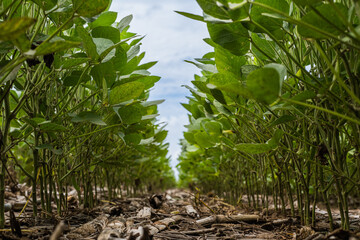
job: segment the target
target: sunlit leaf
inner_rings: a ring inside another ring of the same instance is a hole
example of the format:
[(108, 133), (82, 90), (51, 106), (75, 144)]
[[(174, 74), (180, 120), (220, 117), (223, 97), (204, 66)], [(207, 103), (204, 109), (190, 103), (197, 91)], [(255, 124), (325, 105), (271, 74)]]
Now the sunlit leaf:
[(21, 35), (25, 33), (28, 28), (35, 23), (36, 20), (32, 18), (27, 17), (24, 17), (20, 18), (14, 18), (0, 23), (0, 41), (5, 41), (14, 40), (21, 36)]
[[(346, 27), (343, 22), (338, 12), (340, 12), (347, 20), (347, 8), (343, 5), (339, 3), (334, 3), (336, 9), (330, 4), (324, 4), (316, 7), (316, 11), (311, 11), (301, 18), (302, 21), (324, 31), (330, 33), (334, 35), (338, 35), (342, 32), (340, 30), (346, 31)], [(319, 39), (328, 38), (328, 37), (321, 33), (306, 26), (300, 25), (298, 27), (299, 34), (303, 36), (303, 37)]]
[(111, 90), (110, 92), (109, 99), (109, 103), (112, 104), (116, 104), (130, 100), (138, 97), (143, 93), (144, 89), (144, 84), (139, 82), (130, 82), (118, 86)]
[(73, 7), (77, 13), (81, 16), (86, 17), (92, 17), (99, 14), (105, 10), (108, 6), (110, 4), (110, 0), (90, 0), (92, 1), (84, 0), (72, 0), (73, 4)]
[(278, 71), (272, 68), (262, 68), (256, 70), (252, 72), (247, 76), (246, 83), (247, 88), (255, 99), (266, 104), (270, 104), (278, 98), (280, 89), (280, 77)]

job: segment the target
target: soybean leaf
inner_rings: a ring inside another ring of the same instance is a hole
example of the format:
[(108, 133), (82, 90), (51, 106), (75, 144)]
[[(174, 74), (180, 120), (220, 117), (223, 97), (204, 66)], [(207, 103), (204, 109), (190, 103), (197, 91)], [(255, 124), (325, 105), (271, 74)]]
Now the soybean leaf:
[(133, 19), (133, 15), (129, 15), (127, 16), (120, 20), (120, 21), (117, 27), (120, 32), (121, 33), (124, 29), (128, 27), (132, 20)]
[(48, 54), (52, 53), (66, 50), (72, 48), (77, 47), (81, 44), (80, 42), (62, 41), (57, 41), (53, 42), (46, 42), (39, 45), (36, 49), (35, 56), (47, 55)]
[(208, 121), (203, 124), (203, 127), (207, 134), (211, 137), (217, 139), (221, 136), (222, 132), (222, 126), (219, 122), (215, 121)]
[(73, 4), (73, 7), (77, 13), (81, 16), (86, 17), (92, 17), (97, 15), (106, 10), (109, 4), (110, 4), (110, 0), (90, 0), (92, 1), (86, 0), (72, 0)]
[(30, 26), (34, 24), (36, 20), (32, 18), (27, 17), (24, 17), (20, 18), (14, 18), (0, 23), (0, 41), (5, 41), (14, 40), (23, 35)]
[(246, 57), (244, 56), (238, 56), (233, 54), (229, 51), (221, 47), (216, 47), (215, 50), (215, 61), (217, 69), (220, 73), (230, 73), (234, 74), (235, 77), (241, 78), (242, 75), (240, 66), (243, 66), (246, 62)]
[(78, 114), (74, 117), (71, 120), (71, 121), (76, 123), (83, 122), (88, 122), (92, 123), (96, 125), (106, 125), (106, 124), (102, 119), (102, 117), (94, 112), (90, 111), (85, 111)]
[(227, 105), (227, 103), (223, 94), (221, 91), (222, 90), (216, 89), (210, 89), (210, 91), (212, 95), (216, 100), (222, 104)]
[(81, 26), (77, 26), (76, 29), (77, 32), (82, 40), (83, 46), (87, 54), (91, 59), (96, 60), (99, 56), (99, 54), (97, 52), (96, 46), (92, 38), (88, 32)]
[(208, 72), (216, 73), (217, 71), (216, 67), (212, 64), (203, 64), (191, 61), (186, 60), (184, 61), (192, 64), (196, 66), (200, 69)]
[(95, 28), (101, 26), (109, 26), (113, 24), (116, 20), (117, 16), (117, 12), (107, 11), (102, 13), (101, 13), (97, 19), (93, 22), (89, 23), (89, 25), (91, 28)]
[(89, 58), (68, 58), (70, 59), (65, 59), (62, 63), (61, 67), (62, 69), (66, 69), (74, 67), (85, 63), (89, 61)]
[(107, 86), (110, 87), (114, 84), (116, 77), (116, 73), (112, 62), (110, 61), (96, 65), (91, 69), (90, 74), (92, 76), (96, 83), (98, 87), (102, 87), (102, 80), (105, 79), (106, 81)]
[(120, 40), (120, 33), (118, 29), (110, 26), (98, 26), (100, 27), (96, 27), (92, 30), (91, 35), (95, 38), (103, 38), (111, 40), (114, 44), (119, 42)]
[(110, 91), (109, 98), (109, 103), (112, 104), (118, 104), (138, 97), (143, 93), (144, 89), (144, 84), (139, 82), (133, 81), (135, 82), (129, 82), (118, 86), (114, 88)]
[(164, 130), (162, 131), (161, 131), (154, 136), (155, 140), (155, 141), (160, 143), (164, 141), (166, 138), (168, 133), (169, 132)]
[(194, 139), (194, 134), (191, 132), (184, 132), (184, 137), (188, 143), (192, 144), (196, 144), (195, 137)]
[(267, 152), (273, 149), (269, 144), (263, 143), (240, 143), (235, 146), (235, 149), (240, 151), (243, 152), (251, 154), (259, 154)]
[(207, 133), (203, 132), (198, 132), (194, 135), (194, 139), (199, 146), (203, 148), (209, 148), (214, 146), (215, 144), (215, 143)]
[(144, 89), (149, 89), (153, 87), (154, 87), (155, 83), (158, 82), (161, 78), (157, 76), (147, 76), (143, 77), (139, 79), (137, 79), (137, 82), (139, 82), (143, 84), (144, 85)]
[(85, 83), (91, 80), (90, 76), (86, 74), (82, 74), (84, 73), (81, 71), (72, 71), (70, 75), (64, 78), (63, 81), (64, 86), (73, 86), (77, 85), (81, 77), (81, 75), (83, 75), (82, 80), (83, 83)]
[(56, 6), (57, 2), (57, 0), (30, 0), (35, 3), (39, 6), (45, 10), (49, 10)]
[(316, 97), (316, 93), (312, 91), (308, 90), (306, 90), (298, 94), (291, 98), (291, 100), (293, 100), (303, 102), (309, 99), (315, 98)]
[(280, 77), (280, 83), (279, 81), (280, 87), (279, 94), (281, 93), (280, 91), (284, 80), (285, 80), (287, 74), (287, 70), (285, 66), (281, 64), (275, 63), (272, 63), (265, 65), (264, 68), (270, 68), (275, 69), (278, 73)]
[[(301, 21), (312, 25), (317, 28), (334, 35), (339, 35), (343, 30), (344, 32), (346, 28), (343, 22), (337, 11), (340, 12), (343, 16), (347, 18), (347, 8), (343, 5), (339, 3), (333, 3), (337, 9), (336, 11), (330, 4), (324, 4), (316, 7), (316, 11), (311, 11), (302, 17)], [(319, 32), (306, 26), (300, 25), (298, 27), (299, 34), (304, 37), (318, 39), (329, 38), (323, 34), (319, 33)]]
[[(266, 13), (273, 13), (272, 11), (264, 7), (254, 4), (251, 9), (250, 17), (252, 21), (257, 23), (268, 30), (268, 31), (272, 32), (281, 28), (283, 24), (283, 20), (281, 19), (276, 19), (263, 15)], [(259, 3), (264, 4), (270, 7), (278, 10), (287, 14), (289, 13), (289, 5), (286, 0), (256, 0), (255, 2)], [(264, 32), (262, 29), (256, 28), (255, 27), (254, 32)]]
[(251, 35), (252, 41), (253, 44), (252, 44), (251, 48), (253, 52), (254, 52), (256, 56), (263, 60), (268, 60), (268, 57), (275, 59), (276, 57), (275, 50), (274, 52), (275, 45), (272, 41), (261, 38), (256, 33), (252, 33)]
[(118, 113), (123, 123), (128, 124), (133, 124), (141, 121), (142, 119), (142, 117), (145, 113), (145, 108), (140, 104), (134, 104), (125, 106), (119, 108)]
[(174, 11), (177, 13), (188, 18), (195, 20), (204, 22), (204, 17), (197, 15), (185, 12), (178, 11)]
[(54, 132), (65, 131), (68, 129), (63, 126), (55, 123), (53, 123), (49, 121), (44, 121), (46, 122), (42, 122), (38, 124), (40, 128), (41, 131), (48, 132)]
[(197, 2), (202, 9), (205, 13), (210, 15), (216, 18), (221, 19), (229, 19), (229, 17), (226, 11), (217, 5), (216, 1), (214, 0), (197, 0)]
[(243, 65), (245, 66), (241, 66), (242, 77), (244, 78), (248, 78), (246, 77), (253, 71), (260, 68), (258, 67), (260, 66), (252, 65)]
[(249, 34), (247, 29), (243, 26), (241, 22), (236, 22), (232, 23), (208, 23), (207, 25), (210, 36), (213, 41), (218, 44), (222, 47), (230, 51), (233, 55), (241, 56), (247, 53), (250, 47)]
[(297, 5), (305, 7), (304, 6), (310, 5), (314, 5), (318, 3), (322, 2), (322, 0), (293, 0)]
[(96, 46), (97, 52), (101, 61), (102, 62), (106, 62), (113, 58), (115, 56), (116, 52), (116, 50), (112, 41), (108, 39), (104, 38), (94, 38), (93, 40)]
[(126, 134), (124, 137), (125, 142), (130, 145), (136, 145), (140, 144), (141, 140), (142, 140), (142, 136), (140, 134), (134, 133), (130, 133), (132, 134)]
[(278, 146), (280, 140), (283, 135), (283, 131), (282, 131), (278, 129), (275, 132), (273, 137), (266, 143), (244, 143), (238, 144), (235, 146), (235, 150), (236, 149), (243, 152), (251, 154), (259, 154), (267, 152), (274, 149)]
[(270, 104), (278, 98), (280, 89), (280, 77), (278, 71), (272, 68), (262, 68), (254, 71), (250, 73), (247, 77), (246, 81), (246, 85), (249, 90), (254, 98), (259, 101), (266, 104)]
[(282, 124), (293, 121), (297, 119), (295, 116), (289, 115), (283, 115), (281, 116), (274, 121), (269, 124), (268, 126), (271, 127), (281, 124)]
[(267, 143), (268, 144), (273, 148), (276, 148), (279, 144), (280, 141), (284, 133), (282, 130), (278, 129), (276, 129), (274, 135)]

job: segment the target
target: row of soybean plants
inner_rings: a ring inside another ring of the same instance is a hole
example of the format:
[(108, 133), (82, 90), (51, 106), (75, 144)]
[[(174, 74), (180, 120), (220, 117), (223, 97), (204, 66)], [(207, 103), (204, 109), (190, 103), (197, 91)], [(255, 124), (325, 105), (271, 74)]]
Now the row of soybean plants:
[(185, 86), (192, 92), (188, 102), (182, 105), (189, 111), (189, 124), (182, 140), (182, 152), (179, 158), (180, 180), (183, 184), (194, 183), (204, 191), (214, 191), (238, 204), (246, 195), (250, 206), (267, 208), (274, 202), (275, 208), (284, 212), (289, 208), (293, 216), (300, 216), (303, 224), (315, 224), (315, 207), (320, 202), (326, 206), (331, 228), (333, 228), (332, 207), (338, 208), (341, 216), (341, 227), (349, 228), (349, 204), (352, 199), (359, 198), (360, 174), (360, 130), (360, 94), (359, 73), (360, 27), (359, 23), (360, 5), (358, 1), (348, 0), (309, 0), (305, 1), (269, 0), (240, 1), (232, 0), (196, 0), (204, 12), (203, 16), (180, 12), (184, 16), (206, 23), (210, 38), (203, 40), (215, 49), (193, 63), (203, 71), (201, 76), (196, 75), (192, 86)]
[(0, 116), (1, 123), (0, 136), (0, 228), (4, 227), (4, 191), (9, 167), (15, 168), (21, 181), (32, 182), (32, 193), (33, 213), (36, 217), (40, 212), (36, 203), (41, 201), (41, 213), (52, 213), (52, 202), (56, 203), (59, 214), (67, 209), (67, 196), (68, 186), (72, 186), (77, 190), (80, 201), (85, 207), (95, 206), (100, 189), (106, 189), (109, 198), (115, 197), (121, 190), (131, 193), (149, 188), (158, 188), (173, 184), (174, 180), (167, 156), (167, 146), (164, 142), (167, 132), (162, 124), (157, 123), (157, 105), (163, 101), (148, 101), (149, 91), (160, 78), (156, 76), (151, 76), (148, 70), (157, 62), (141, 63), (145, 53), (140, 53), (141, 37), (128, 31), (132, 16), (128, 16), (116, 23), (117, 13), (107, 10), (110, 4), (109, 0), (88, 1), (82, 0), (5, 0), (0, 3)]

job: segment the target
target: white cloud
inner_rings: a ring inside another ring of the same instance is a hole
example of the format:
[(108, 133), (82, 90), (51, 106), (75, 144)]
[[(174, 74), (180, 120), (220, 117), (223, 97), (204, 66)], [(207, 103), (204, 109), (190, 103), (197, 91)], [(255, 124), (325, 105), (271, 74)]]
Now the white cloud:
[(188, 12), (201, 15), (202, 11), (194, 0), (158, 0), (154, 1), (144, 0), (113, 0), (110, 10), (118, 12), (118, 20), (128, 15), (133, 14), (134, 18), (130, 26), (130, 31), (142, 35), (147, 35), (142, 41), (142, 51), (146, 51), (145, 62), (154, 61), (160, 61), (149, 71), (153, 74), (162, 77), (150, 94), (150, 99), (166, 99), (166, 102), (159, 106), (159, 122), (166, 121), (169, 132), (167, 140), (170, 144), (169, 152), (172, 157), (172, 167), (177, 164), (176, 158), (180, 152), (179, 140), (182, 136), (184, 129), (183, 125), (188, 123), (187, 111), (179, 104), (186, 101), (185, 96), (190, 95), (188, 90), (180, 86), (185, 84), (190, 85), (194, 74), (200, 72), (193, 66), (183, 61), (186, 59), (199, 58), (212, 49), (202, 40), (208, 37), (206, 26), (204, 23), (195, 21), (184, 17), (174, 12), (174, 10)]

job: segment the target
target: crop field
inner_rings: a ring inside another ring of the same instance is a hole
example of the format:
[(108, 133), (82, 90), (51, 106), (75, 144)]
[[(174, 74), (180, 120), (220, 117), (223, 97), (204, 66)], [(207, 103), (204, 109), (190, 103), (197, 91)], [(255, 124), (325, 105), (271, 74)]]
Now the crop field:
[(192, 56), (194, 60), (185, 60), (200, 70), (186, 87), (189, 91), (187, 101), (181, 104), (187, 111), (189, 121), (182, 124), (187, 128), (181, 140), (177, 180), (170, 165), (166, 125), (159, 122), (158, 106), (165, 100), (149, 101), (150, 93), (162, 76), (151, 75), (150, 69), (158, 62), (142, 62), (145, 54), (140, 48), (143, 37), (131, 31), (132, 15), (122, 16), (109, 10), (112, 0), (0, 0), (0, 239), (131, 239), (360, 239), (360, 1), (354, 0), (195, 0), (203, 11), (202, 15), (178, 11), (181, 16), (203, 23), (210, 36), (203, 41), (213, 50), (203, 56)]

